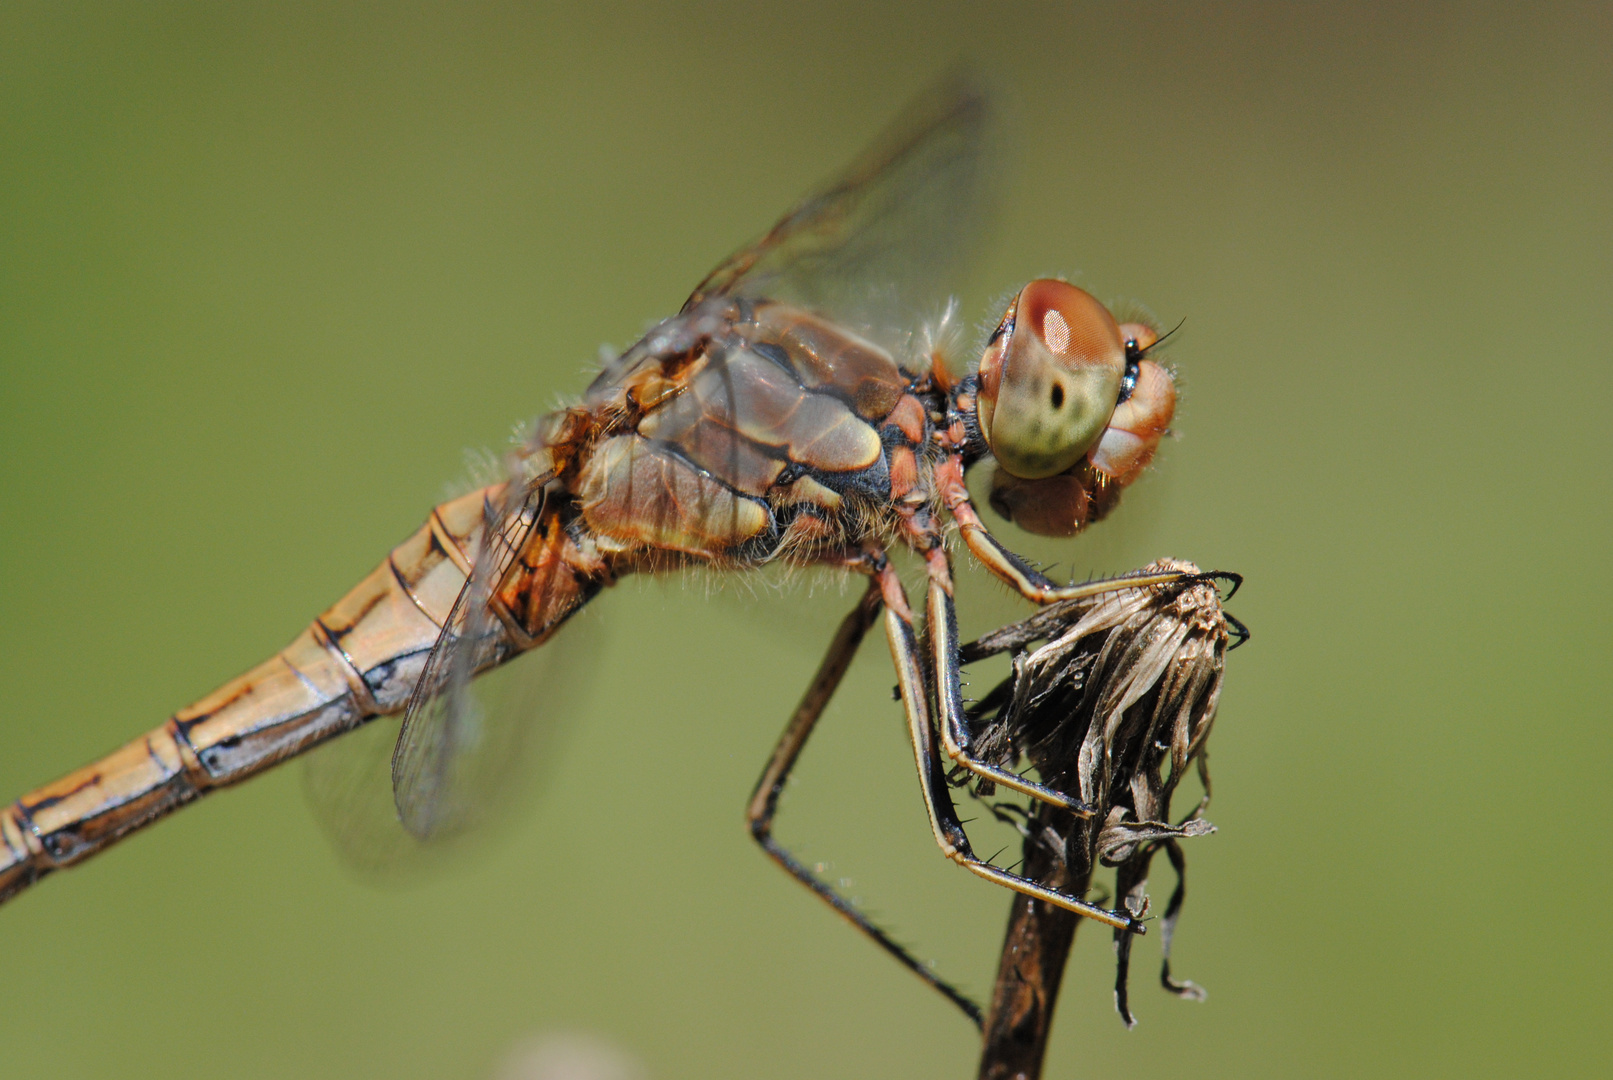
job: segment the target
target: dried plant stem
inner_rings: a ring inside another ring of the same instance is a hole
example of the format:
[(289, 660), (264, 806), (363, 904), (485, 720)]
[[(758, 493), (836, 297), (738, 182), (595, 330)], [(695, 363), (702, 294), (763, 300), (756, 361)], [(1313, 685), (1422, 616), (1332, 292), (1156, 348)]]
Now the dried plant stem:
[[(978, 1074), (980, 1080), (1033, 1080), (1040, 1074), (1063, 973), (1080, 919), (1074, 913), (1025, 896), (1015, 896), (983, 1031), (983, 1045)], [(1035, 880), (1044, 881), (1063, 891), (1082, 896), (1090, 885), (1091, 867), (1074, 876), (1053, 858), (1047, 845), (1026, 841), (1026, 873)]]

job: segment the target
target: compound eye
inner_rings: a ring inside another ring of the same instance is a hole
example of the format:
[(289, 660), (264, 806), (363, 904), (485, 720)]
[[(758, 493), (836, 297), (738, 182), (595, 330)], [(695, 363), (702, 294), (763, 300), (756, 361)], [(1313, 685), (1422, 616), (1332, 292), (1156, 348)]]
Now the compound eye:
[(1053, 476), (1071, 467), (1097, 443), (1116, 407), (1127, 363), (1127, 350), (1118, 325), (1106, 308), (1088, 293), (1065, 282), (1045, 278), (1028, 284), (1010, 305), (981, 362), (978, 413), (982, 434), (1002, 469), (1025, 480)]

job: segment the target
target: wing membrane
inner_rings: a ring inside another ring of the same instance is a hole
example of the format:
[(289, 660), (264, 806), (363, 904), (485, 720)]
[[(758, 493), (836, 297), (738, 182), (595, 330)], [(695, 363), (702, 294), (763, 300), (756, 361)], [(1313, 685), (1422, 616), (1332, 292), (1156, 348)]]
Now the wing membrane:
[(405, 884), (454, 864), (499, 834), (499, 827), (517, 822), (563, 757), (574, 728), (570, 720), (593, 690), (600, 657), (608, 650), (600, 637), (605, 620), (583, 616), (571, 619), (564, 631), (535, 652), (478, 677), (468, 690), (485, 718), (481, 748), (455, 760), (457, 814), (451, 825), (423, 838), (400, 826), (390, 769), (402, 716), (381, 717), (303, 756), (303, 787), (312, 812), (341, 860), (371, 883)]
[(804, 200), (757, 243), (734, 254), (704, 279), (685, 306), (686, 311), (709, 298), (729, 295), (782, 300), (808, 307), (902, 354), (916, 325), (940, 315), (962, 272), (974, 258), (993, 204), (991, 167), (995, 142), (993, 113), (985, 92), (965, 75), (956, 72), (920, 96), (841, 176)]
[(543, 498), (543, 487), (510, 481), (501, 506), (486, 504), (481, 539), (471, 572), (426, 663), (408, 705), (390, 763), (397, 818), (412, 835), (425, 839), (458, 832), (476, 823), (488, 793), (478, 789), (477, 764), (500, 752), (487, 712), (469, 689), (471, 678), (517, 651), (491, 606), (494, 593), (537, 521)]

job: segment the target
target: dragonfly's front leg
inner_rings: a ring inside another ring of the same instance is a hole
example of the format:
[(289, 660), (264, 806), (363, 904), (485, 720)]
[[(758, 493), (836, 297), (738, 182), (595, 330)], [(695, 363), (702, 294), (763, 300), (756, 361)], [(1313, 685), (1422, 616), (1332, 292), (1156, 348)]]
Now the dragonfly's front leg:
[[(1142, 934), (1145, 926), (1125, 912), (1110, 911), (1002, 869), (976, 857), (952, 801), (929, 710), (928, 693), (911, 612), (901, 582), (889, 567), (880, 576), (886, 610), (886, 627), (925, 801), (935, 839), (944, 854), (976, 875), (1023, 894), (1120, 929)], [(958, 702), (955, 642), (951, 661), (951, 690), (937, 687), (936, 701), (944, 702), (948, 693)], [(1022, 790), (1028, 782), (1008, 774), (998, 782), (1017, 781)]]
[(986, 526), (975, 509), (964, 481), (961, 458), (952, 453), (936, 467), (938, 489), (945, 507), (956, 523), (968, 549), (988, 570), (1033, 603), (1044, 605), (1061, 601), (1085, 598), (1124, 589), (1186, 581), (1189, 576), (1177, 571), (1129, 574), (1077, 584), (1059, 585), (1037, 571), (995, 537)]
[(878, 571), (885, 565), (883, 556), (868, 559), (869, 567), (875, 574), (859, 604), (844, 618), (819, 668), (776, 745), (746, 810), (752, 836), (775, 862), (896, 959), (955, 1004), (979, 1027), (983, 1023), (980, 1006), (939, 976), (860, 912), (853, 903), (773, 838), (772, 825), (785, 782), (821, 714), (838, 687), (868, 629), (873, 625), (882, 604), (882, 589)]

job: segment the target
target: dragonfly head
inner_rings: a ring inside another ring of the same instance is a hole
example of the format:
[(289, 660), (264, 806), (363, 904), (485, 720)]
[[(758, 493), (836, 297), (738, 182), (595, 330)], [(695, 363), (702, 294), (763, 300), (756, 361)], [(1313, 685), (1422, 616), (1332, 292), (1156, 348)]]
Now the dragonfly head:
[(1141, 475), (1169, 427), (1175, 408), (1175, 387), (1170, 372), (1147, 357), (1161, 337), (1153, 327), (1140, 322), (1118, 323), (1106, 308), (1087, 293), (1064, 282), (1046, 279), (1029, 283), (1010, 304), (983, 355), (978, 378), (976, 416), (981, 437), (998, 462), (990, 501), (999, 512), (1033, 533), (1072, 536), (1112, 508), (1123, 488)]
[(1086, 291), (1056, 279), (1040, 279), (1025, 286), (1013, 299), (983, 353), (978, 378), (977, 417), (981, 435), (1002, 470), (1022, 480), (1036, 480), (1065, 473), (1086, 458), (1101, 474), (1125, 484), (1148, 464), (1175, 411), (1175, 387), (1170, 373), (1146, 357), (1161, 335), (1144, 323), (1118, 323), (1106, 308)]
[(979, 373), (978, 416), (981, 433), (1001, 468), (1021, 479), (1041, 479), (1067, 471), (1099, 443), (1120, 398), (1127, 368), (1126, 346), (1119, 325), (1106, 308), (1088, 293), (1060, 280), (1042, 279), (1029, 283), (1013, 299), (983, 353)]

